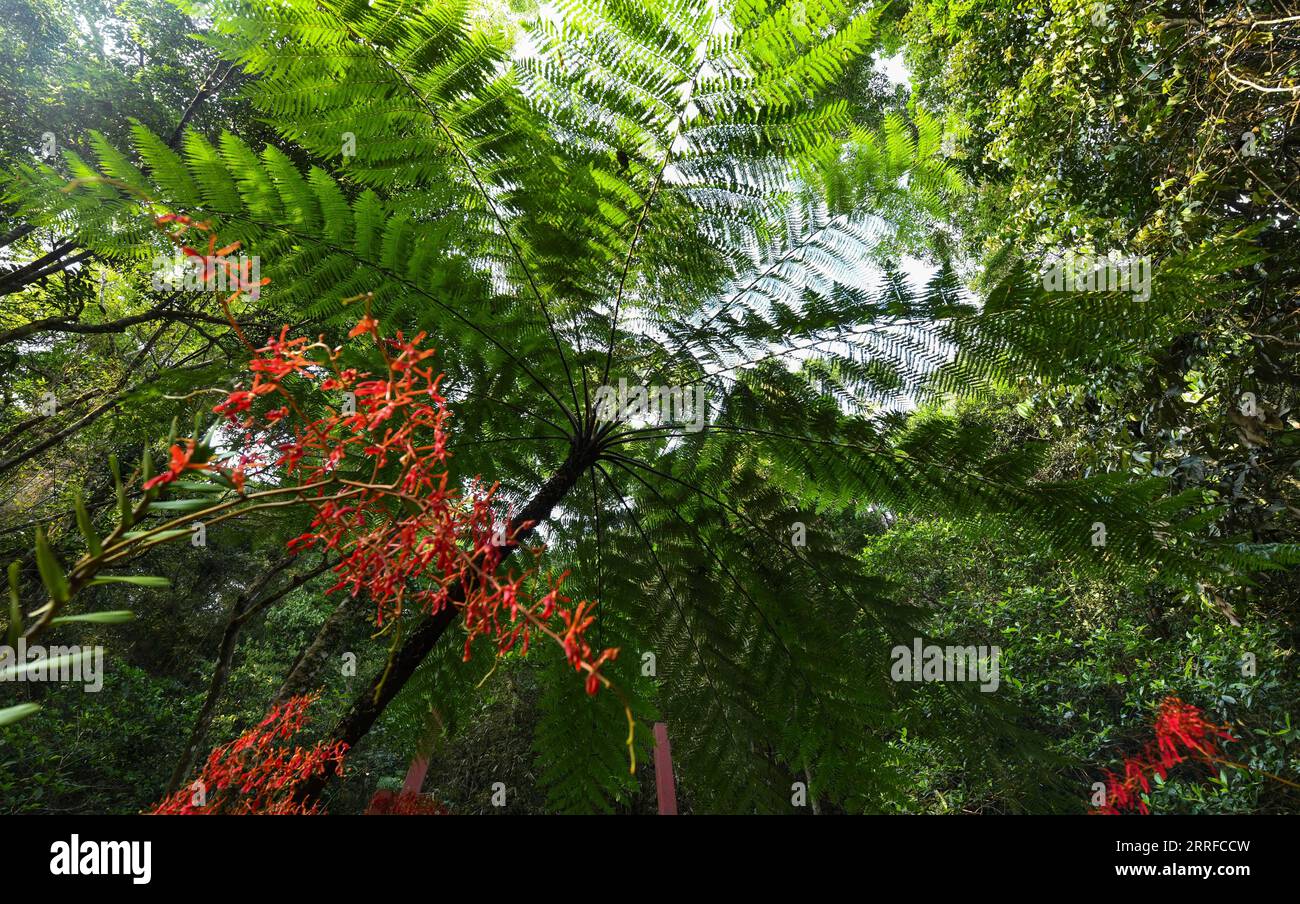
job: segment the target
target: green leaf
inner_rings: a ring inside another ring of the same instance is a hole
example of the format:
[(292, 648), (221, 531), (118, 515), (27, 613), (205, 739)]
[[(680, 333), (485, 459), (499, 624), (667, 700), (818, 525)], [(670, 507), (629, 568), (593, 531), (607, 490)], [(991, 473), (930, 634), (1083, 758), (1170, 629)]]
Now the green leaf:
[(210, 499), (174, 499), (151, 503), (150, 510), (177, 511), (183, 512), (199, 510), (214, 505)]
[(135, 612), (128, 610), (114, 610), (67, 616), (62, 616), (52, 619), (51, 624), (58, 624), (70, 622), (76, 622), (106, 624), (120, 624), (135, 620)]
[(80, 530), (86, 540), (89, 552), (93, 558), (102, 555), (102, 543), (94, 529), (89, 515), (84, 503), (82, 491), (78, 489), (75, 494), (76, 519)]
[(11, 725), (39, 711), (41, 708), (38, 704), (30, 703), (24, 703), (2, 709), (0, 709), (0, 727)]
[(36, 560), (41, 579), (50, 595), (56, 603), (65, 603), (70, 598), (70, 589), (65, 572), (50, 546), (43, 530), (37, 527), (36, 534)]
[(217, 438), (223, 425), (221, 419), (216, 419), (204, 436), (202, 441), (199, 445), (207, 450), (215, 449)]
[(166, 588), (171, 586), (168, 578), (157, 576), (133, 575), (110, 575), (97, 577), (90, 582), (90, 586), (125, 583), (143, 587), (156, 588)]
[(238, 491), (238, 487), (224, 474), (220, 472), (212, 472), (211, 479), (217, 484), (226, 489), (230, 489)]
[[(180, 491), (185, 492), (222, 493), (226, 488), (212, 483), (193, 481), (177, 481), (170, 484), (169, 488), (174, 492)], [(155, 503), (153, 507), (158, 507), (159, 503)]]

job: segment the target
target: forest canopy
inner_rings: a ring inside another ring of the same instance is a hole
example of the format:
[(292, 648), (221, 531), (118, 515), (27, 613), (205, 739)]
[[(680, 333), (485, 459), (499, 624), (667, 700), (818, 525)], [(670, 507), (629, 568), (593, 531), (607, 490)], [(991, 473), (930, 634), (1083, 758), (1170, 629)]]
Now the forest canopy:
[(1300, 548), (1300, 17), (1278, 0), (1156, 4), (1055, 0), (555, 0), (6, 0), (0, 33), (0, 424), (0, 813), (773, 813), (1289, 813), (1299, 806)]

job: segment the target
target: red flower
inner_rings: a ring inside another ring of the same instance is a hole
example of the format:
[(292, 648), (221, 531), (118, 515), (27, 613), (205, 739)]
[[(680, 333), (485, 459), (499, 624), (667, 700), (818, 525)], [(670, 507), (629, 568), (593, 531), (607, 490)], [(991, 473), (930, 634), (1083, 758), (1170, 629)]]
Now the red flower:
[[(455, 599), (466, 625), (466, 658), (475, 640), (489, 638), (500, 655), (522, 642), (524, 652), (538, 630), (563, 648), (569, 664), (587, 674), (587, 690), (592, 693), (604, 682), (598, 670), (617, 655), (616, 648), (594, 653), (584, 636), (594, 621), (592, 601), (583, 600), (572, 610), (560, 590), (565, 574), (542, 587), (540, 599), (532, 592), (536, 570), (500, 575), (497, 569), (531, 526), (493, 511), (495, 488), (474, 484), (468, 493), (447, 488), (451, 440), (447, 398), (441, 391), (442, 376), (424, 364), (436, 351), (423, 345), (427, 335), (381, 337), (379, 322), (367, 308), (348, 336), (374, 336), (386, 368), (377, 374), (337, 366), (343, 350), (289, 335), (287, 326), (254, 350), (232, 319), (232, 325), (251, 350), (251, 385), (233, 390), (213, 410), (240, 428), (232, 431), (253, 449), (276, 448), (279, 454), (271, 466), (306, 488), (296, 499), (314, 513), (306, 532), (288, 542), (291, 552), (322, 546), (339, 557), (332, 592), (365, 593), (375, 606), (379, 625), (413, 605), (433, 614)], [(264, 466), (257, 454), (241, 454), (233, 470), (193, 461), (195, 443), (188, 441), (188, 448), (173, 447), (171, 469), (148, 483), (149, 488), (169, 483), (186, 470), (219, 470), (242, 493), (246, 466)], [(184, 249), (209, 265), (221, 264), (234, 245), (218, 249), (211, 226), (168, 214), (158, 224), (175, 223), (174, 241), (190, 227), (208, 233), (209, 254)], [(257, 418), (248, 415), (256, 399), (276, 392), (287, 402)], [(299, 405), (303, 384), (321, 395)], [(308, 422), (301, 412), (323, 408), (326, 414)], [(332, 399), (322, 394), (342, 389), (352, 390), (344, 399)]]
[(215, 413), (225, 414), (233, 421), (236, 413), (248, 410), (251, 406), (254, 396), (251, 392), (244, 390), (237, 390), (229, 394), (226, 401), (212, 408)]
[(315, 696), (298, 696), (271, 710), (260, 724), (234, 741), (213, 750), (209, 755), (196, 781), (155, 805), (149, 815), (312, 815), (320, 812), (317, 805), (306, 806), (294, 800), (294, 793), (300, 783), (331, 768), (341, 771), (347, 745), (341, 742), (331, 744), (319, 743), (310, 748), (288, 747), (278, 742), (287, 741), (303, 729), (307, 721), (307, 709), (315, 700)]
[(354, 338), (364, 333), (369, 333), (378, 337), (377, 327), (379, 322), (366, 313), (357, 323), (348, 334), (348, 338)]
[(170, 462), (168, 470), (145, 482), (143, 488), (147, 491), (159, 486), (167, 484), (177, 479), (183, 473), (188, 470), (211, 470), (211, 464), (204, 462), (195, 462), (191, 460), (196, 451), (196, 443), (192, 440), (186, 440), (186, 445), (183, 449), (178, 443), (172, 446), (170, 452)]
[(1205, 719), (1201, 710), (1172, 696), (1162, 701), (1154, 725), (1156, 737), (1137, 753), (1124, 759), (1122, 779), (1111, 772), (1106, 772), (1104, 803), (1090, 812), (1100, 815), (1118, 815), (1126, 811), (1135, 811), (1143, 815), (1149, 815), (1149, 808), (1141, 794), (1150, 792), (1149, 775), (1156, 775), (1163, 781), (1172, 767), (1189, 760), (1211, 765), (1220, 758), (1219, 740), (1236, 741), (1227, 730)]

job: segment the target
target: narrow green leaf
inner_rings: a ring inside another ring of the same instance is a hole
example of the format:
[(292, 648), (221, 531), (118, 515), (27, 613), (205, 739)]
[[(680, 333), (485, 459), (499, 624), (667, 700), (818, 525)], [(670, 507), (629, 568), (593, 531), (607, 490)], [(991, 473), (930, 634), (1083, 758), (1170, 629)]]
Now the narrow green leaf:
[(57, 617), (51, 620), (51, 624), (59, 624), (69, 622), (95, 623), (102, 624), (119, 624), (135, 620), (135, 613), (130, 610), (112, 610), (83, 614)]
[(213, 471), (210, 476), (210, 479), (223, 488), (228, 489), (238, 490), (234, 483), (224, 474), (218, 471)]
[(66, 574), (49, 544), (42, 528), (36, 528), (36, 561), (42, 581), (53, 600), (61, 605), (70, 598), (70, 590)]
[(0, 727), (11, 725), (39, 711), (41, 708), (38, 704), (30, 703), (25, 703), (0, 709)]
[(102, 543), (94, 529), (88, 512), (85, 506), (82, 492), (79, 488), (75, 494), (76, 519), (80, 530), (87, 543), (88, 549), (92, 557), (98, 557), (102, 552)]
[(158, 576), (132, 575), (109, 575), (94, 578), (89, 585), (115, 584), (126, 583), (142, 587), (159, 588), (166, 588), (170, 586), (169, 579)]
[(174, 499), (151, 503), (150, 510), (175, 511), (194, 511), (212, 506), (213, 502), (209, 499)]
[(221, 419), (216, 419), (204, 436), (201, 446), (209, 450), (214, 449), (219, 431), (223, 425)]
[(212, 483), (193, 481), (176, 481), (169, 485), (173, 492), (184, 492), (221, 493), (225, 491), (224, 487)]

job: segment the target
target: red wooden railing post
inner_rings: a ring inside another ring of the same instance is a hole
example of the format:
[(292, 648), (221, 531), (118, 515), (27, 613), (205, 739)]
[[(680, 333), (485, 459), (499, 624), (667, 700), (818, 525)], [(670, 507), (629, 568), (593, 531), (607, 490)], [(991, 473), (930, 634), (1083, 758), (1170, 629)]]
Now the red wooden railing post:
[(407, 772), (402, 789), (402, 793), (418, 794), (421, 790), (430, 762), (429, 756), (417, 754), (412, 760)]
[(659, 815), (678, 815), (670, 746), (668, 738), (666, 722), (657, 722), (654, 726), (655, 747), (654, 751), (655, 775)]

